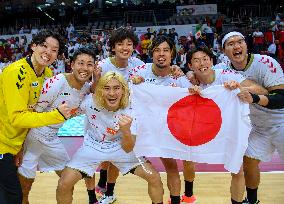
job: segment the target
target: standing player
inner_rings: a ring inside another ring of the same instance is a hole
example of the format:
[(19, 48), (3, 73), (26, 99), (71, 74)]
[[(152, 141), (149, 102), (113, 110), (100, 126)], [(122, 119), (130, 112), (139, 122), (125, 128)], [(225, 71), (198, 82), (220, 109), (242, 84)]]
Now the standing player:
[[(158, 172), (153, 168), (151, 164), (142, 159), (137, 159), (132, 150), (135, 144), (136, 122), (133, 117), (133, 113), (129, 106), (129, 91), (126, 81), (122, 75), (116, 72), (108, 72), (99, 79), (95, 90), (95, 94), (91, 94), (85, 98), (79, 109), (86, 113), (86, 118), (84, 138), (84, 142), (80, 149), (75, 154), (67, 165), (67, 167), (63, 170), (62, 175), (58, 183), (57, 194), (57, 200), (58, 204), (67, 204), (72, 203), (72, 192), (75, 184), (81, 179), (86, 176), (93, 176), (100, 163), (104, 161), (110, 161), (124, 174), (131, 173), (140, 177), (148, 182), (148, 190), (152, 203), (163, 203), (163, 186)], [(145, 167), (151, 172), (145, 172)]]
[[(134, 50), (138, 43), (138, 38), (136, 34), (132, 30), (125, 27), (120, 27), (112, 32), (111, 36), (109, 40), (109, 45), (111, 49), (112, 56), (106, 59), (101, 61), (98, 65), (101, 69), (102, 75), (109, 71), (114, 71), (119, 73), (123, 75), (126, 80), (128, 80), (131, 70), (135, 67), (140, 65), (144, 65), (144, 62), (139, 59), (135, 57), (131, 57)], [(103, 162), (100, 172), (100, 179), (96, 188), (96, 192), (99, 192), (101, 194), (105, 193), (103, 197), (100, 200), (101, 203), (106, 204), (114, 202), (116, 198), (113, 192), (116, 180), (118, 176), (118, 170), (112, 165), (108, 168), (109, 164), (108, 162)], [(170, 69), (174, 75), (179, 76), (183, 72), (175, 66), (171, 66)], [(107, 175), (107, 168), (109, 170)], [(106, 186), (106, 180), (108, 181)]]
[[(58, 130), (63, 124), (63, 123), (55, 125), (42, 127), (38, 128), (32, 128), (29, 132), (25, 141), (25, 147), (22, 165), (18, 168), (19, 177), (23, 193), (23, 204), (28, 204), (28, 196), (35, 178), (37, 167), (41, 172), (54, 171), (60, 176), (61, 172), (64, 168), (69, 159), (66, 149), (57, 135)], [(86, 48), (80, 48), (73, 54), (71, 65), (72, 73), (62, 74), (57, 75), (45, 81), (39, 100), (35, 108), (36, 112), (46, 112), (51, 110), (63, 103), (67, 103), (75, 111), (79, 106), (85, 95), (89, 94), (90, 87), (88, 82), (94, 71), (95, 57), (94, 52)], [(92, 200), (92, 204), (98, 200)]]
[[(242, 96), (249, 91), (253, 93), (266, 94), (267, 90), (258, 85), (254, 82), (250, 80), (244, 78), (242, 75), (231, 70), (227, 70), (219, 69), (213, 70), (213, 54), (208, 48), (204, 47), (202, 48), (198, 48), (187, 53), (187, 58), (188, 66), (193, 72), (196, 78), (199, 82), (199, 86), (193, 88), (198, 91), (196, 92), (200, 91), (200, 87), (202, 89), (215, 85), (222, 85), (224, 84), (226, 88), (231, 89), (241, 88), (241, 93), (238, 94), (241, 100), (245, 102), (252, 102), (247, 100), (249, 99)], [(242, 168), (239, 174), (232, 174), (231, 195), (231, 200), (232, 204), (237, 204), (242, 203), (244, 190), (244, 181), (242, 172)], [(184, 163), (184, 174), (185, 180), (191, 177), (192, 170), (188, 167), (186, 160)], [(190, 196), (193, 192), (187, 191), (187, 187), (185, 184), (185, 196)]]
[[(132, 30), (125, 27), (120, 27), (112, 32), (109, 41), (109, 48), (110, 46), (112, 56), (105, 59), (99, 62), (98, 66), (101, 70), (102, 75), (109, 71), (114, 71), (122, 74), (127, 81), (129, 77), (129, 70), (137, 66), (144, 64), (144, 62), (139, 59), (135, 57), (131, 57), (134, 50), (138, 43), (138, 38), (136, 34)], [(96, 192), (100, 194), (105, 194), (100, 200), (100, 202), (106, 204), (114, 202), (116, 198), (114, 194), (114, 188), (116, 180), (119, 174), (118, 169), (109, 162), (104, 162), (101, 164), (100, 177), (97, 187), (96, 185)]]
[(260, 161), (269, 161), (276, 149), (282, 160), (284, 161), (284, 84), (284, 77), (283, 72), (278, 62), (269, 56), (256, 54), (247, 53), (247, 45), (243, 35), (238, 32), (231, 32), (226, 34), (222, 40), (222, 46), (224, 49), (224, 53), (227, 55), (231, 62), (231, 69), (233, 69), (247, 78), (255, 81), (260, 85), (264, 87), (268, 90), (269, 94), (265, 95), (246, 94), (242, 97), (248, 97), (253, 100), (253, 104), (250, 105), (251, 112), (250, 116), (253, 128), (250, 135), (248, 148), (245, 154), (244, 161), (244, 171), (247, 195), (246, 203), (251, 204), (259, 203), (257, 196), (257, 191), (260, 181), (260, 174), (259, 165)]
[(64, 46), (62, 38), (58, 34), (51, 31), (42, 31), (35, 35), (31, 43), (32, 55), (14, 62), (5, 68), (0, 76), (0, 204), (20, 204), (22, 201), (22, 193), (21, 186), (18, 179), (16, 166), (20, 164), (18, 159), (15, 166), (13, 158), (16, 155), (20, 156), (22, 145), (26, 137), (29, 128), (44, 126), (60, 123), (70, 116), (70, 110), (65, 103), (52, 111), (40, 113), (34, 112), (34, 107), (38, 100), (44, 79), (51, 77), (51, 70), (47, 67), (53, 63), (59, 54), (63, 53)]
[[(142, 82), (142, 80), (149, 83), (160, 85), (172, 86), (183, 87), (190, 87), (193, 85), (184, 76), (177, 78), (171, 75), (171, 61), (176, 57), (176, 52), (175, 45), (170, 38), (163, 36), (158, 36), (157, 38), (153, 39), (151, 47), (151, 54), (153, 59), (153, 63), (148, 63), (144, 65), (134, 68), (131, 73), (132, 75), (132, 81), (136, 84)], [(167, 174), (167, 183), (170, 193), (170, 199), (169, 203), (176, 204), (180, 204), (180, 197), (181, 183), (178, 169), (177, 165), (176, 160), (170, 158), (160, 158), (166, 170)], [(191, 192), (193, 187), (194, 173), (194, 162), (187, 162), (188, 168), (192, 168), (192, 177), (190, 178)], [(187, 203), (193, 203), (197, 200), (193, 194), (189, 199), (191, 201), (181, 201)]]
[(135, 57), (131, 57), (134, 50), (138, 43), (138, 38), (136, 34), (131, 30), (128, 29), (124, 27), (120, 27), (112, 32), (110, 37), (109, 40), (109, 46), (111, 50), (111, 56), (99, 62), (98, 67), (100, 67), (102, 72), (102, 75), (109, 71), (115, 71), (121, 73), (127, 80), (129, 73), (129, 69), (143, 64), (145, 63), (139, 59)]

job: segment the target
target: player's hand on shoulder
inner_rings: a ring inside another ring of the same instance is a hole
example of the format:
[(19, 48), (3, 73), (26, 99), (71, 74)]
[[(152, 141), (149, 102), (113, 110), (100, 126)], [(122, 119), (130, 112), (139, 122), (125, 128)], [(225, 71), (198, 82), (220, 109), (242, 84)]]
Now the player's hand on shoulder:
[(102, 69), (98, 64), (98, 61), (96, 61), (94, 66), (93, 77), (93, 81), (99, 81), (97, 80), (101, 77)]
[(180, 67), (177, 65), (172, 65), (171, 68), (171, 75), (176, 78), (178, 78), (182, 76), (184, 76), (184, 74)]
[(142, 76), (134, 75), (135, 76), (131, 76), (130, 79), (131, 80), (133, 84), (139, 84), (144, 82), (145, 80)]

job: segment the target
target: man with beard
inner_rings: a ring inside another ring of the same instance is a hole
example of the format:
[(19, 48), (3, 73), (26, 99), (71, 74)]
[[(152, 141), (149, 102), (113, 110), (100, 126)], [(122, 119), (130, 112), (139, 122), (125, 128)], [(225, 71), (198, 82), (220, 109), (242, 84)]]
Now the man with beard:
[[(127, 28), (122, 27), (113, 31), (109, 40), (109, 45), (113, 56), (99, 62), (98, 66), (101, 70), (101, 74), (104, 74), (109, 71), (114, 71), (119, 73), (123, 75), (126, 80), (128, 80), (134, 67), (141, 65), (143, 68), (144, 62), (135, 57), (131, 57), (133, 52), (138, 43), (138, 38), (135, 33), (131, 30)], [(101, 166), (100, 175), (100, 179), (96, 188), (96, 192), (100, 194), (104, 194), (100, 200), (100, 204), (106, 204), (113, 203), (116, 199), (114, 192), (115, 183), (118, 176), (118, 172), (117, 168), (107, 162), (103, 162)], [(179, 77), (183, 72), (176, 66), (170, 66), (169, 70), (174, 76)], [(107, 184), (105, 183), (107, 179)]]
[[(176, 57), (176, 52), (175, 45), (171, 39), (165, 36), (161, 35), (154, 39), (150, 48), (150, 53), (153, 59), (153, 63), (148, 63), (144, 65), (136, 67), (131, 71), (131, 78), (134, 84), (140, 83), (143, 81), (154, 84), (161, 85), (169, 86), (186, 87), (191, 87), (192, 85), (184, 75), (178, 78), (172, 75), (171, 66), (171, 61)], [(167, 176), (167, 183), (170, 193), (170, 198), (169, 203), (174, 204), (178, 204), (181, 202), (180, 198), (181, 184), (179, 173), (176, 160), (171, 158), (160, 158), (166, 170)], [(190, 180), (191, 192), (193, 187), (194, 173), (194, 162), (188, 162), (187, 164), (192, 170), (192, 176)], [(193, 194), (186, 202), (182, 200), (185, 203), (195, 203), (196, 199)]]

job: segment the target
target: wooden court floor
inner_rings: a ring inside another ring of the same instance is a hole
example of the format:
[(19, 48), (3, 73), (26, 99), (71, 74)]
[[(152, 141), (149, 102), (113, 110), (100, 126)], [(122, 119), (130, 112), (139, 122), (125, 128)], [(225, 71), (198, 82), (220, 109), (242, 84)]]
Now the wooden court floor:
[[(197, 173), (194, 185), (194, 192), (198, 199), (198, 204), (231, 204), (229, 191), (230, 179), (230, 174), (226, 173)], [(136, 176), (129, 174), (128, 175), (119, 177), (115, 189), (118, 200), (113, 204), (150, 204), (151, 202), (147, 194), (147, 183)], [(261, 184), (259, 188), (259, 199), (261, 200), (261, 204), (284, 204), (284, 172), (274, 173), (261, 173)], [(55, 193), (58, 177), (53, 173), (38, 173), (30, 195), (30, 204), (56, 204)], [(75, 185), (73, 204), (88, 204), (86, 188), (83, 179)], [(169, 197), (169, 193), (166, 185), (166, 174), (160, 173), (163, 180), (165, 192), (164, 199), (164, 203), (167, 204), (167, 200)]]

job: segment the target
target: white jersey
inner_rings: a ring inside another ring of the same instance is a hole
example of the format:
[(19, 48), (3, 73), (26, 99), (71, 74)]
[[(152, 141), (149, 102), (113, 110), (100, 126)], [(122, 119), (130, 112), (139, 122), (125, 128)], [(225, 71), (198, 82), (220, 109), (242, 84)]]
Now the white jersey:
[(65, 61), (63, 60), (58, 60), (58, 58), (55, 62), (54, 69), (51, 71), (53, 71), (53, 75), (56, 75), (61, 73), (65, 73)]
[(244, 77), (240, 74), (232, 70), (228, 70), (216, 69), (215, 72), (215, 79), (213, 83), (209, 84), (202, 84), (199, 86), (203, 88), (201, 89), (205, 89), (211, 86), (216, 85), (223, 85), (225, 82), (233, 80), (239, 83), (240, 83), (245, 80), (245, 77)]
[(226, 65), (227, 66), (231, 65), (230, 64), (230, 61), (228, 57), (223, 53), (221, 54), (220, 55), (217, 60), (217, 63), (222, 63)]
[(155, 75), (152, 70), (153, 63), (148, 63), (134, 68), (130, 71), (131, 73), (129, 74), (134, 76), (137, 75), (143, 77), (146, 83), (149, 83), (158, 85), (171, 86), (184, 88), (188, 88), (192, 86), (192, 85), (189, 81), (185, 76), (183, 76), (176, 78), (170, 75), (164, 76), (165, 77)]
[(139, 59), (135, 57), (130, 57), (128, 60), (128, 66), (124, 68), (119, 68), (117, 67), (111, 62), (110, 57), (107, 58), (99, 62), (98, 66), (102, 68), (102, 75), (109, 71), (113, 71), (118, 72), (123, 75), (126, 80), (128, 80), (129, 76), (129, 71), (133, 68), (137, 66), (145, 64), (144, 62)]
[[(284, 84), (284, 78), (283, 71), (279, 63), (274, 59), (266, 55), (252, 54), (250, 61), (246, 69), (242, 71), (235, 71), (241, 74), (247, 78), (254, 81), (260, 85), (266, 88), (282, 84)], [(272, 127), (276, 125), (284, 125), (284, 109), (273, 109), (273, 110), (254, 104), (250, 105), (251, 112), (250, 117), (253, 125), (259, 127)]]
[[(36, 106), (35, 110), (38, 112), (47, 112), (52, 110), (56, 108), (63, 103), (67, 103), (69, 107), (75, 110), (79, 107), (85, 96), (90, 92), (90, 86), (87, 82), (80, 90), (70, 87), (70, 86), (64, 74), (60, 74), (46, 80), (43, 86), (40, 97)], [(32, 128), (28, 134), (31, 134), (39, 140), (42, 141), (50, 141), (58, 137), (57, 136), (58, 129), (64, 124), (62, 123), (60, 124), (46, 126), (38, 128)]]
[(119, 117), (123, 114), (131, 116), (133, 119), (131, 126), (131, 131), (132, 135), (136, 135), (137, 129), (136, 119), (133, 116), (132, 110), (130, 108), (120, 109), (115, 112), (107, 110), (103, 108), (99, 108), (94, 102), (93, 100), (92, 94), (88, 94), (82, 103), (80, 107), (81, 111), (85, 113), (86, 115), (85, 123), (84, 144), (102, 152), (111, 152), (116, 151), (121, 148), (121, 138), (122, 134), (119, 130), (119, 126), (118, 123)]

